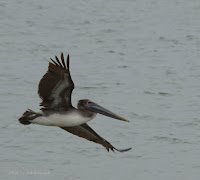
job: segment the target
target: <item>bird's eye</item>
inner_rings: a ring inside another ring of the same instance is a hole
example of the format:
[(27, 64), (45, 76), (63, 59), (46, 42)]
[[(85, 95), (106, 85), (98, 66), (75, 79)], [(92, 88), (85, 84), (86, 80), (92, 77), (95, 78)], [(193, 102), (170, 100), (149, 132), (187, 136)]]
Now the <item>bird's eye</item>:
[(89, 100), (88, 105), (93, 105), (94, 103), (90, 101)]

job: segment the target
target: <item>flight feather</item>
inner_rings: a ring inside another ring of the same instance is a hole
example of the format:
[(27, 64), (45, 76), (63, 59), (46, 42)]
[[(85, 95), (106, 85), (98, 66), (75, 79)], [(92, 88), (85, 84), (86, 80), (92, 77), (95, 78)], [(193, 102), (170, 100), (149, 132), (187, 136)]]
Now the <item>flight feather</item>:
[(116, 150), (120, 152), (124, 152), (129, 150), (132, 148), (122, 149), (118, 149), (113, 146), (107, 141), (96, 133), (91, 127), (86, 124), (88, 123), (85, 123), (79, 126), (71, 127), (61, 127), (62, 129), (67, 131), (75, 135), (86, 139), (90, 141), (92, 141), (96, 143), (100, 144), (106, 148), (108, 152), (111, 148), (112, 151)]
[(74, 88), (74, 84), (71, 78), (70, 72), (69, 69), (69, 54), (68, 56), (65, 63), (64, 57), (62, 52), (61, 54), (61, 61), (59, 60), (57, 56), (55, 56), (55, 60), (51, 59), (51, 63), (50, 61), (49, 64), (48, 70), (46, 73), (39, 82), (38, 93), (42, 101), (40, 105), (45, 107), (41, 109), (62, 109), (67, 110), (67, 108), (71, 108), (72, 107), (71, 100), (71, 95)]

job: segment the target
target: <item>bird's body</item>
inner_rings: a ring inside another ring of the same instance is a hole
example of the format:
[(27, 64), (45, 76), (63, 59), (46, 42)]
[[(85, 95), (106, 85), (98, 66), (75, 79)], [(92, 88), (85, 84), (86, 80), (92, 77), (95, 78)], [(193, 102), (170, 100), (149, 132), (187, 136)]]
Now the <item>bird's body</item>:
[(91, 120), (95, 117), (97, 113), (119, 120), (129, 121), (121, 117), (102, 107), (88, 99), (83, 99), (78, 102), (77, 108), (73, 107), (71, 101), (71, 95), (74, 88), (74, 84), (71, 78), (69, 67), (69, 54), (65, 64), (63, 53), (61, 53), (61, 62), (56, 55), (55, 60), (51, 59), (52, 62), (49, 63), (48, 71), (45, 74), (40, 81), (38, 89), (38, 93), (42, 101), (40, 105), (44, 107), (41, 108), (41, 112), (35, 112), (29, 109), (19, 118), (19, 122), (25, 125), (33, 124), (37, 124), (47, 126), (56, 126), (75, 135), (100, 144), (104, 146), (107, 150), (111, 149), (112, 151), (116, 150), (122, 152), (130, 150), (131, 148), (120, 150), (111, 145), (110, 143), (100, 136), (91, 128), (86, 123)]
[(56, 112), (50, 112), (47, 114), (43, 112), (37, 114), (41, 114), (43, 116), (40, 116), (30, 121), (31, 123), (36, 124), (48, 126), (68, 127), (71, 127), (78, 126), (87, 122), (93, 119), (96, 115), (96, 113), (94, 113), (90, 115), (76, 109), (74, 109), (70, 111)]

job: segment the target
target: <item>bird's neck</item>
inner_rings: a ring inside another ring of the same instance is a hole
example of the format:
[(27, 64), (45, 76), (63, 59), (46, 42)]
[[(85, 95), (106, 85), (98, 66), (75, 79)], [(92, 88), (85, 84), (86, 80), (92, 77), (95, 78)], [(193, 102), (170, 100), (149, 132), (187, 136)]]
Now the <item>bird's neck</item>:
[(87, 110), (80, 110), (79, 108), (79, 112), (83, 117), (87, 117), (93, 119), (96, 115), (97, 113)]

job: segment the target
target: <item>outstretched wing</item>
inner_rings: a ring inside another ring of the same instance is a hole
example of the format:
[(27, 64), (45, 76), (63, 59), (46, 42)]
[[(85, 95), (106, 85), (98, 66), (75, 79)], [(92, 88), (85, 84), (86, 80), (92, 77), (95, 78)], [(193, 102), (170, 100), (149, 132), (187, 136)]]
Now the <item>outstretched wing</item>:
[(120, 150), (111, 145), (110, 143), (100, 136), (91, 128), (85, 123), (86, 124), (79, 125), (81, 126), (69, 127), (60, 127), (63, 129), (75, 135), (86, 139), (90, 141), (92, 141), (99, 144), (103, 145), (107, 150), (108, 152), (111, 148), (112, 151), (116, 150), (120, 152), (124, 152), (129, 150), (133, 148), (129, 148)]
[(66, 63), (65, 62), (64, 57), (62, 52), (61, 55), (61, 61), (59, 60), (57, 56), (55, 56), (55, 60), (51, 59), (52, 62), (49, 62), (49, 65), (48, 70), (41, 80), (40, 80), (38, 89), (38, 93), (42, 101), (39, 105), (46, 107), (42, 109), (64, 109), (71, 108), (72, 107), (71, 100), (71, 95), (74, 88), (74, 84), (71, 78), (69, 68), (69, 55), (67, 56)]

